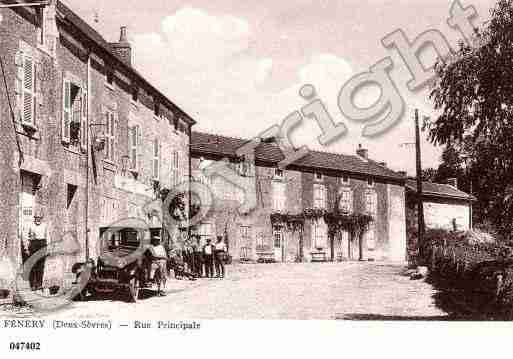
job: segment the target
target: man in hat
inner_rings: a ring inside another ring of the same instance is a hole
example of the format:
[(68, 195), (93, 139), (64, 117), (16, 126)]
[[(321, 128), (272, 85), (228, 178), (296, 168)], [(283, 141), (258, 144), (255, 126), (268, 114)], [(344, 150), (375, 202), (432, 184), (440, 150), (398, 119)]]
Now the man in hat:
[(205, 273), (207, 278), (212, 278), (213, 276), (213, 258), (215, 247), (212, 245), (210, 237), (209, 239), (208, 237), (206, 245), (203, 248), (203, 258), (205, 266)]
[(196, 275), (197, 276), (201, 278), (202, 276), (203, 278), (203, 252), (199, 236), (195, 236), (195, 243), (193, 244), (194, 254), (194, 261), (195, 267), (194, 271)]
[[(27, 260), (37, 252), (46, 248), (48, 242), (49, 232), (49, 224), (43, 221), (44, 216), (41, 211), (34, 216), (34, 223), (29, 227), (28, 234), (28, 241), (25, 241), (24, 246), (24, 262)], [(33, 291), (42, 289), (45, 261), (45, 253), (41, 251), (38, 255), (39, 259), (30, 269), (29, 280), (31, 288)]]
[[(167, 260), (168, 258), (166, 250), (164, 246), (161, 242), (161, 237), (157, 235), (151, 236), (151, 246), (149, 249), (151, 253), (152, 259), (150, 270), (150, 278), (154, 278), (157, 269), (159, 270), (163, 280), (166, 275), (167, 271)], [(165, 292), (159, 287), (158, 296), (165, 296)]]
[(225, 268), (224, 263), (225, 257), (227, 250), (226, 244), (224, 243), (223, 238), (222, 236), (218, 236), (217, 239), (217, 243), (215, 244), (214, 259), (215, 263), (216, 275), (217, 278), (224, 278), (225, 274)]

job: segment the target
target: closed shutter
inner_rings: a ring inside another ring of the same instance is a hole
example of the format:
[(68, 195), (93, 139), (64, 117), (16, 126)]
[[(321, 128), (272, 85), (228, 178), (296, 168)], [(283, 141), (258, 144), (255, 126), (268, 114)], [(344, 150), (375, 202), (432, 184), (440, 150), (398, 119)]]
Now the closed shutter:
[(138, 135), (137, 137), (138, 129), (138, 125), (130, 127), (129, 126), (128, 133), (129, 155), (129, 169), (133, 171), (137, 171), (138, 156), (137, 149)]
[(110, 120), (110, 115), (108, 110), (105, 110), (104, 115), (105, 131), (104, 135), (105, 139), (105, 158), (108, 159), (110, 158), (110, 139), (109, 135), (110, 129), (110, 123), (109, 118)]
[(82, 112), (81, 116), (80, 135), (80, 140), (82, 149), (86, 149), (88, 140), (88, 98), (87, 91), (83, 89), (82, 98)]
[(138, 171), (142, 171), (143, 166), (142, 162), (143, 154), (142, 156), (143, 137), (142, 128), (138, 125), (136, 128), (137, 146), (136, 150), (137, 154), (137, 166), (136, 170)]
[(70, 143), (70, 136), (71, 112), (71, 84), (68, 80), (64, 79), (63, 84), (63, 104), (62, 127), (62, 141)]
[(23, 62), (23, 103), (22, 122), (25, 124), (34, 125), (35, 103), (35, 65), (33, 60), (30, 56), (25, 56)]
[(110, 148), (109, 152), (110, 156), (109, 158), (113, 163), (115, 160), (115, 131), (116, 123), (115, 116), (113, 112), (110, 112), (109, 121), (110, 119), (110, 124), (109, 128), (110, 128), (109, 134), (110, 142)]
[(159, 140), (155, 137), (153, 144), (153, 179), (158, 180), (159, 180), (160, 172), (160, 147)]

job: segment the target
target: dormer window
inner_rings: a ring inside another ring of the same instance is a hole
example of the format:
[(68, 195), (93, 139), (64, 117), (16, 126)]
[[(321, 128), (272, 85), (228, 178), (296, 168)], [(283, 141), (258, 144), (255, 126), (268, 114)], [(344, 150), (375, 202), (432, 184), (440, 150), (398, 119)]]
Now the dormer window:
[(284, 173), (282, 169), (276, 168), (274, 174), (274, 179), (279, 180), (283, 180), (284, 176)]
[(158, 101), (156, 100), (154, 100), (154, 114), (157, 119), (160, 118), (161, 111), (160, 110), (160, 105)]
[(317, 172), (314, 175), (315, 180), (318, 181), (322, 181), (323, 179), (323, 175), (321, 173)]
[(114, 82), (114, 71), (111, 67), (107, 67), (106, 70), (106, 80), (108, 85), (113, 86)]
[(138, 94), (139, 90), (137, 86), (133, 86), (132, 89), (132, 94), (131, 92), (132, 100), (133, 102), (137, 102), (138, 100)]

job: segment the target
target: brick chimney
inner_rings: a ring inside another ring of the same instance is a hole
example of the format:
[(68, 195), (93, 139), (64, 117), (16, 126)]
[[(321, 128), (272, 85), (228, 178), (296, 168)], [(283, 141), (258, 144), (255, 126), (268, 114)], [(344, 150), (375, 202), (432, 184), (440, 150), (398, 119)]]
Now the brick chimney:
[(449, 178), (446, 180), (446, 184), (447, 184), (457, 189), (458, 187), (458, 183), (457, 178)]
[(359, 146), (356, 152), (357, 155), (366, 159), (368, 159), (368, 149), (365, 148), (364, 149), (360, 143)]
[(110, 43), (113, 53), (125, 63), (130, 66), (132, 66), (132, 52), (131, 45), (127, 38), (127, 27), (123, 25), (120, 29), (120, 37), (119, 42), (115, 43)]

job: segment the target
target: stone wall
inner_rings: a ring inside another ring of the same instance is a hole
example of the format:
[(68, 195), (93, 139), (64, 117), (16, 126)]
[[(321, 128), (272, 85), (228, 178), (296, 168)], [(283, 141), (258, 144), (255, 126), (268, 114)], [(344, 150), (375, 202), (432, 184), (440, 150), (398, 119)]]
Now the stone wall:
[[(0, 128), (2, 135), (0, 142), (0, 179), (2, 186), (0, 193), (0, 223), (2, 230), (0, 241), (0, 257), (11, 257), (17, 264), (21, 263), (20, 237), (23, 225), (20, 220), (22, 188), (27, 179), (33, 179), (34, 186), (24, 190), (34, 197), (34, 210), (44, 213), (46, 222), (51, 224), (50, 241), (62, 240), (66, 234), (72, 234), (80, 248), (65, 258), (48, 258), (45, 278), (49, 284), (60, 280), (74, 262), (85, 260), (87, 251), (94, 260), (98, 254), (99, 228), (129, 216), (149, 220), (143, 211), (144, 205), (156, 199), (152, 172), (153, 140), (158, 137), (160, 145), (160, 166), (159, 187), (170, 188), (173, 184), (187, 180), (189, 171), (189, 126), (176, 110), (160, 104), (160, 111), (155, 111), (157, 101), (161, 101), (161, 94), (155, 94), (153, 89), (143, 84), (128, 72), (116, 67), (110, 56), (87, 48), (88, 44), (72, 25), (66, 22), (59, 22), (56, 47), (48, 48), (38, 43), (36, 20), (33, 7), (19, 7), (14, 9), (0, 9), (0, 37), (1, 57), (4, 64), (7, 94), (2, 82), (0, 90)], [(92, 150), (88, 164), (86, 146), (63, 140), (63, 84), (65, 79), (71, 81), (87, 94), (89, 104), (86, 117), (87, 124), (81, 125), (82, 130), (88, 128), (90, 143), (97, 138), (102, 138), (106, 130), (106, 109), (115, 113), (114, 155), (112, 161), (105, 158), (105, 149)], [(19, 95), (20, 54), (29, 54), (35, 61), (35, 120), (33, 126), (22, 125)], [(138, 173), (127, 171), (128, 128), (135, 124), (141, 127), (140, 151), (138, 155), (140, 166)], [(175, 150), (179, 152), (179, 179), (171, 180), (171, 155)], [(135, 83), (139, 86), (140, 100), (133, 96)], [(90, 81), (88, 85), (88, 57), (90, 53)], [(113, 70), (112, 83), (108, 82), (107, 74)], [(8, 99), (12, 105), (15, 118), (13, 122)], [(16, 139), (24, 158), (21, 162)], [(89, 173), (89, 197), (86, 190)]]

